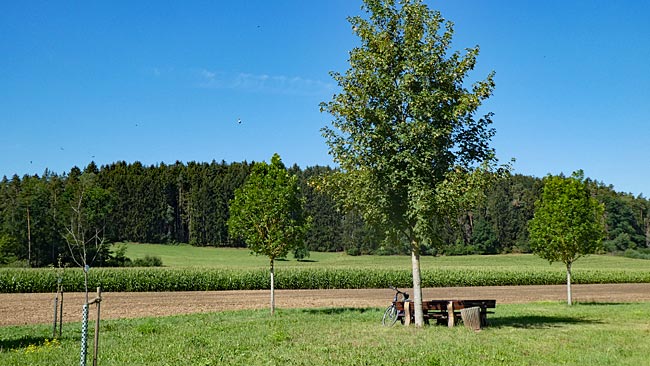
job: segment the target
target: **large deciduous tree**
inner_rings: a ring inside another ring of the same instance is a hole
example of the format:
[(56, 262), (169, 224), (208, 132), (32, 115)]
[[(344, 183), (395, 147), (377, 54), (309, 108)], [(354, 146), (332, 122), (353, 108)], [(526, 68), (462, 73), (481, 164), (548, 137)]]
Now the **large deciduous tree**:
[[(476, 62), (478, 47), (452, 52), (453, 24), (418, 0), (365, 0), (366, 17), (358, 16), (349, 18), (353, 31), (360, 39), (360, 45), (350, 52), (350, 67), (345, 74), (331, 73), (341, 90), (331, 101), (321, 104), (321, 110), (334, 115), (332, 126), (323, 129), (331, 154), (342, 170), (337, 179), (345, 188), (341, 199), (362, 213), (365, 219), (386, 228), (390, 238), (408, 241), (411, 250), (416, 326), (423, 325), (421, 282), (419, 264), (421, 247), (437, 242), (441, 219), (452, 214), (473, 183), (465, 184), (465, 179), (476, 169), (494, 167), (494, 154), (488, 143), (494, 132), (490, 127), (491, 113), (475, 120), (478, 107), (493, 93), (493, 73), (469, 87), (465, 81)], [(486, 176), (480, 173), (475, 178)]]
[(230, 205), (230, 217), (228, 221), (229, 232), (234, 237), (242, 238), (253, 253), (267, 256), (270, 260), (271, 314), (275, 311), (274, 281), (274, 263), (277, 258), (283, 258), (292, 250), (303, 246), (304, 237), (309, 225), (309, 221), (303, 213), (303, 201), (300, 196), (296, 176), (289, 173), (282, 162), (279, 154), (274, 154), (270, 164), (263, 162), (254, 164), (250, 175), (244, 185), (236, 190), (234, 198)]
[(604, 205), (600, 203), (593, 197), (585, 181), (583, 171), (576, 171), (571, 177), (553, 176), (544, 177), (544, 184), (541, 198), (536, 202), (534, 216), (529, 223), (530, 243), (531, 248), (536, 254), (552, 263), (557, 261), (566, 264), (567, 288), (567, 304), (572, 305), (571, 284), (571, 268), (573, 263), (582, 256), (595, 253), (601, 248), (601, 242), (605, 235), (604, 218)]

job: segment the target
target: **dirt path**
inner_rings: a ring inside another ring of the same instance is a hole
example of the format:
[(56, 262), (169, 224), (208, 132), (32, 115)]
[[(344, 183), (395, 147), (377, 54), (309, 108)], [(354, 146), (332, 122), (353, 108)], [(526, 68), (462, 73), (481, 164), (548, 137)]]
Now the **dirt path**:
[[(180, 292), (144, 293), (103, 293), (101, 319), (132, 318), (243, 309), (261, 309), (269, 306), (269, 291)], [(276, 290), (276, 306), (280, 308), (360, 307), (384, 307), (392, 300), (393, 292), (389, 289), (363, 289), (359, 290)], [(423, 290), (423, 299), (496, 299), (498, 303), (522, 303), (538, 301), (561, 301), (566, 299), (566, 286), (526, 286), (510, 287), (495, 287), (428, 288)], [(0, 326), (32, 324), (46, 324), (52, 321), (54, 294), (0, 294)], [(650, 284), (606, 284), (602, 285), (573, 285), (573, 301), (592, 302), (627, 302), (650, 301)], [(81, 320), (81, 308), (84, 296), (80, 293), (66, 293), (64, 299), (64, 322), (76, 322)]]

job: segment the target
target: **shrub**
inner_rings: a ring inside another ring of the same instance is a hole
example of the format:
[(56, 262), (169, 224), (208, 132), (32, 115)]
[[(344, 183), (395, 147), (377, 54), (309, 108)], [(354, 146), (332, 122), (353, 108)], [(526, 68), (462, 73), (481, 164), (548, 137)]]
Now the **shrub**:
[(650, 260), (650, 248), (639, 248), (637, 249), (627, 249), (623, 254), (623, 256), (630, 258), (639, 259), (643, 259)]
[(132, 261), (131, 265), (129, 266), (136, 267), (159, 267), (163, 266), (162, 260), (160, 257), (156, 256), (145, 255), (145, 257), (143, 258), (138, 258)]

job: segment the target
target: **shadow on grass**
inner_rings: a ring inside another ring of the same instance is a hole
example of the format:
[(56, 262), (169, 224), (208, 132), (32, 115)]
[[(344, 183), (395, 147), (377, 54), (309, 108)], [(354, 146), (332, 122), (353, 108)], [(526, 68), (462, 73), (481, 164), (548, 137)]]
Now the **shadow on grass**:
[(40, 346), (40, 345), (44, 344), (46, 339), (52, 339), (45, 337), (24, 336), (17, 339), (0, 339), (0, 353), (7, 352), (28, 347), (30, 345)]
[(361, 314), (370, 311), (376, 311), (376, 308), (364, 308), (342, 307), (338, 307), (334, 308), (330, 308), (310, 309), (302, 309), (302, 312), (308, 314), (322, 315), (323, 314), (328, 315), (332, 315), (348, 313), (357, 313)]
[(598, 301), (590, 302), (581, 302), (577, 301), (579, 302), (574, 302), (575, 305), (582, 306), (601, 306), (620, 305), (632, 305), (631, 303), (613, 302), (596, 302)]
[(529, 315), (527, 316), (508, 316), (504, 317), (488, 318), (488, 326), (491, 328), (503, 328), (507, 327), (529, 329), (553, 328), (571, 324), (597, 324), (603, 322), (573, 317), (557, 316), (543, 316)]

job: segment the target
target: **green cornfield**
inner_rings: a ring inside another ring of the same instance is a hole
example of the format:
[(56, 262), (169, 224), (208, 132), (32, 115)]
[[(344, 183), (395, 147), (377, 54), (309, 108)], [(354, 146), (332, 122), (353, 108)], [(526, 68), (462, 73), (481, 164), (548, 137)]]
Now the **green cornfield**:
[[(96, 268), (89, 271), (89, 288), (100, 286), (106, 291), (122, 292), (247, 290), (268, 289), (270, 281), (269, 271), (264, 269), (167, 268)], [(412, 282), (410, 270), (389, 269), (317, 268), (286, 268), (276, 272), (276, 289), (336, 289), (385, 288), (389, 286), (408, 287)], [(565, 284), (566, 279), (564, 271), (550, 268), (546, 271), (538, 268), (530, 270), (471, 267), (473, 268), (455, 268), (423, 269), (422, 274), (422, 286), (427, 287), (537, 285)], [(83, 291), (83, 272), (79, 269), (67, 269), (61, 272), (51, 269), (0, 269), (0, 293), (30, 293), (55, 291), (59, 277), (66, 291)], [(602, 270), (584, 269), (573, 271), (572, 281), (576, 284), (607, 283), (650, 283), (650, 271), (643, 271), (607, 269)]]

